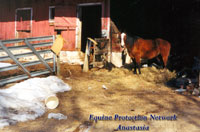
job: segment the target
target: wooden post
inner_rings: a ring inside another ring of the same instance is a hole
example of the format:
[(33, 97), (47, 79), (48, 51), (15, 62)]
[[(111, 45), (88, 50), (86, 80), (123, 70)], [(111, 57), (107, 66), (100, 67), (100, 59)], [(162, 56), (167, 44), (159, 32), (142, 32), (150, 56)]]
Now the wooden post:
[(56, 58), (57, 62), (56, 60), (57, 66), (56, 72), (57, 70), (56, 74), (57, 76), (61, 76), (60, 73), (60, 56), (57, 56)]
[(108, 63), (111, 63), (112, 61), (112, 26), (110, 26), (109, 40), (108, 53)]
[(89, 54), (88, 51), (88, 41), (90, 40), (87, 40), (86, 48), (85, 52), (85, 56), (83, 68), (83, 72), (88, 72), (89, 71), (89, 67), (88, 54)]
[(200, 87), (200, 70), (199, 72), (199, 79), (198, 77), (199, 89)]

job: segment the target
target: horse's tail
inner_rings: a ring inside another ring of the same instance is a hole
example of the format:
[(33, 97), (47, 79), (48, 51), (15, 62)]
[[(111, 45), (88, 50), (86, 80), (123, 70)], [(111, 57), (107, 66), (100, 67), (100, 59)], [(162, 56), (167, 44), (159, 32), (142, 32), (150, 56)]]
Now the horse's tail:
[(167, 41), (159, 38), (155, 40), (159, 47), (160, 53), (162, 57), (164, 64), (165, 67), (167, 65), (168, 57), (170, 53), (171, 48), (171, 44)]

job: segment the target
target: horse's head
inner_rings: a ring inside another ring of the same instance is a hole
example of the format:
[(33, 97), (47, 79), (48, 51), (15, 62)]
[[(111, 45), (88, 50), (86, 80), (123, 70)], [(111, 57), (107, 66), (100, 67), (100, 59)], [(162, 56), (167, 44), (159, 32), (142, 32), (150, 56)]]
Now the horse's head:
[(126, 34), (125, 33), (121, 33), (121, 46), (124, 47), (126, 38)]

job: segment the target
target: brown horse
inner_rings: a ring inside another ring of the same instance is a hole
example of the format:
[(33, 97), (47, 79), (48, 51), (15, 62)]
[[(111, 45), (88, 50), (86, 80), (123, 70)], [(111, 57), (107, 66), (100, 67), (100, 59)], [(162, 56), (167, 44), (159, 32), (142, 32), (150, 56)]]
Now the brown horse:
[(160, 55), (162, 56), (162, 59), (164, 63), (164, 67), (166, 67), (168, 59), (168, 57), (170, 53), (171, 45), (168, 41), (158, 38), (154, 40), (149, 40), (143, 39), (139, 37), (131, 37), (127, 35), (124, 33), (122, 33), (121, 36), (121, 45), (123, 48), (124, 44), (127, 49), (128, 53), (132, 60), (134, 64), (134, 73), (137, 74), (136, 68), (138, 67), (139, 73), (140, 75), (141, 73), (140, 69), (141, 59), (151, 59)]

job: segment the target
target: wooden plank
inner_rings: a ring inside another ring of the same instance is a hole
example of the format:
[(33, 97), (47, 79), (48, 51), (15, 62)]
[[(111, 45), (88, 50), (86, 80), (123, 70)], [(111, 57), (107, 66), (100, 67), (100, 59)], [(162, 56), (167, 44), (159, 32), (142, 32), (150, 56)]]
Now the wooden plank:
[(89, 61), (88, 57), (89, 59), (88, 53), (89, 55), (88, 50), (88, 41), (87, 41), (85, 53), (85, 56), (83, 68), (83, 72), (88, 72), (89, 70), (89, 62), (88, 59)]
[(103, 50), (95, 51), (94, 55), (98, 55), (106, 53), (108, 53), (108, 49)]

